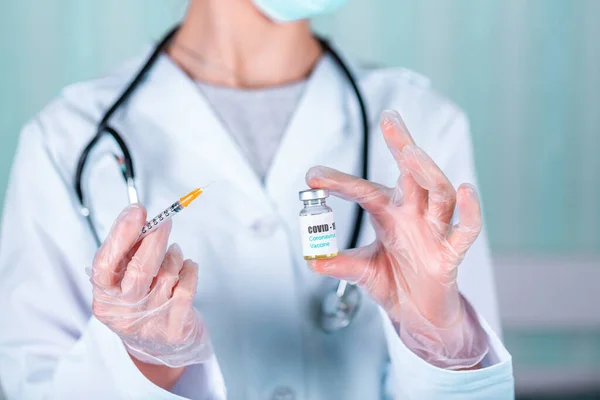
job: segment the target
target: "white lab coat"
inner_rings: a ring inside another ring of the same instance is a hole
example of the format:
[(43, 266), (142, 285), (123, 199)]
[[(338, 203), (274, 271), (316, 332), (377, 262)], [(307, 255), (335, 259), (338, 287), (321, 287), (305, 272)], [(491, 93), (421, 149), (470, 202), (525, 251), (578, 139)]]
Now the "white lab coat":
[[(330, 58), (323, 60), (313, 73), (263, 186), (194, 84), (164, 55), (153, 69), (145, 83), (112, 120), (133, 153), (141, 199), (153, 216), (189, 189), (215, 181), (199, 201), (175, 219), (171, 240), (180, 243), (186, 256), (200, 263), (197, 307), (206, 319), (217, 356), (208, 363), (188, 368), (172, 393), (157, 388), (135, 368), (118, 337), (91, 315), (92, 290), (85, 271), (91, 264), (96, 248), (87, 224), (79, 214), (72, 184), (75, 166), (82, 149), (94, 134), (97, 121), (129, 81), (140, 61), (100, 80), (70, 86), (22, 131), (7, 193), (0, 246), (0, 375), (9, 399), (235, 399), (379, 399), (383, 398), (438, 399), (508, 399), (513, 397), (512, 360), (494, 332), (500, 331), (492, 270), (485, 234), (481, 235), (460, 267), (459, 286), (483, 318), (491, 348), (484, 370), (459, 372), (440, 370), (421, 360), (403, 345), (386, 316), (366, 295), (354, 322), (346, 329), (330, 335), (319, 330), (316, 314), (322, 296), (336, 286), (336, 281), (311, 273), (302, 259), (297, 217), (301, 206), (296, 194), (305, 187), (304, 174), (313, 165), (322, 164), (357, 175), (360, 169), (361, 123), (356, 99), (347, 81)], [(379, 112), (389, 107), (399, 110), (418, 144), (432, 156), (455, 185), (475, 181), (470, 135), (466, 118), (458, 108), (431, 90), (424, 78), (403, 69), (364, 70), (354, 67), (367, 103), (371, 128), (371, 180), (393, 185), (399, 173), (378, 130)], [(85, 188), (99, 233), (104, 236), (127, 201), (125, 184), (110, 153), (115, 147), (107, 136), (94, 152), (85, 175)], [(349, 240), (355, 205), (332, 198), (341, 245)], [(369, 243), (374, 236), (367, 223), (360, 242)]]

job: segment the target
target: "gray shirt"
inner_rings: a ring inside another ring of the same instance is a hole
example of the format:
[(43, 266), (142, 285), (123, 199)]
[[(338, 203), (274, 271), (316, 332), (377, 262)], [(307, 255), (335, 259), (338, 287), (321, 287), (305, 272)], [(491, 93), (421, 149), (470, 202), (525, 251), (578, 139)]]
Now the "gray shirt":
[(211, 85), (203, 82), (196, 82), (199, 88), (213, 108), (224, 126), (238, 145), (261, 180), (264, 180), (282, 139), (284, 133), (294, 113), (307, 81), (303, 80), (295, 83), (264, 89), (243, 89)]

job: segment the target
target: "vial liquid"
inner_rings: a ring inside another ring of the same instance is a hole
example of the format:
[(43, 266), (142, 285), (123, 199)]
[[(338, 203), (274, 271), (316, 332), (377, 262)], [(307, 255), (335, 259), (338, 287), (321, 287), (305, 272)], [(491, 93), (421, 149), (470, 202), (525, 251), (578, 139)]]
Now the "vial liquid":
[(299, 199), (303, 201), (304, 207), (300, 213), (300, 224), (303, 254), (305, 260), (322, 259), (335, 257), (338, 253), (334, 215), (333, 211), (326, 203), (326, 198), (330, 196), (327, 189), (310, 189), (299, 192)]

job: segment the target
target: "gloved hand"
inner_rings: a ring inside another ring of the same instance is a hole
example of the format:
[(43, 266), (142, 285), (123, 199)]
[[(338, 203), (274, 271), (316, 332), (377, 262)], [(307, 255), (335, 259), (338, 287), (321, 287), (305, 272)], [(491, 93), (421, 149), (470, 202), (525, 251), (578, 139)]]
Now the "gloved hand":
[(167, 222), (155, 232), (136, 244), (146, 218), (146, 211), (141, 205), (135, 204), (125, 208), (115, 222), (108, 236), (97, 253), (90, 274), (93, 290), (93, 314), (120, 337), (131, 355), (142, 362), (153, 364), (163, 364), (173, 368), (204, 362), (210, 358), (212, 351), (207, 331), (198, 312), (193, 306), (198, 276), (198, 265), (190, 260), (184, 260), (182, 251), (175, 243), (166, 250), (172, 222)]
[[(399, 330), (400, 337), (411, 350), (430, 363), (442, 368), (459, 369), (476, 366), (488, 352), (487, 336), (481, 327), (471, 306), (459, 292), (457, 285), (457, 269), (465, 254), (477, 237), (481, 228), (481, 212), (477, 194), (473, 186), (466, 184), (460, 186), (457, 193), (445, 175), (427, 154), (415, 145), (399, 114), (391, 109), (382, 113), (381, 128), (387, 144), (401, 171), (395, 187), (389, 188), (325, 167), (312, 167), (307, 174), (306, 181), (311, 188), (326, 188), (334, 195), (358, 203), (370, 215), (376, 234), (375, 242), (365, 247), (343, 251), (336, 258), (310, 261), (309, 265), (316, 272), (355, 283), (373, 297), (386, 311)], [(459, 224), (450, 226), (456, 204), (458, 206)]]

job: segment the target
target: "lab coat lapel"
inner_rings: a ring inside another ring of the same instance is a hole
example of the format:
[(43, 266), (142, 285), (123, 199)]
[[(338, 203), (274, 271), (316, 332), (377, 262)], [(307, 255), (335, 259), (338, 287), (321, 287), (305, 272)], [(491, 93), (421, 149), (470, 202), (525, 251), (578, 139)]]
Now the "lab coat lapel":
[[(146, 83), (141, 90), (141, 95), (136, 97), (131, 109), (143, 114), (143, 119), (148, 119), (162, 130), (169, 142), (168, 147), (172, 147), (179, 154), (172, 154), (170, 159), (177, 160), (180, 169), (188, 169), (190, 173), (200, 173), (214, 181), (227, 181), (249, 196), (265, 196), (262, 184), (235, 142), (219, 120), (211, 106), (190, 78), (165, 55), (158, 60)], [(155, 152), (165, 151), (153, 142)], [(145, 151), (153, 151), (147, 147)], [(209, 182), (199, 182), (204, 185)], [(142, 136), (140, 142), (145, 141)]]
[[(302, 260), (298, 223), (298, 213), (302, 206), (298, 198), (298, 191), (306, 189), (305, 174), (314, 165), (324, 165), (351, 174), (360, 174), (360, 148), (362, 141), (361, 121), (356, 97), (349, 83), (331, 57), (325, 56), (315, 69), (307, 84), (304, 94), (285, 134), (266, 180), (266, 188), (271, 201), (276, 205), (279, 215), (286, 221), (295, 259)], [(350, 224), (345, 222), (353, 220), (355, 209), (354, 204), (335, 198), (329, 198), (328, 203), (335, 211), (337, 220), (344, 222), (344, 228), (338, 230), (338, 237), (341, 248), (347, 243), (350, 232)]]
[(352, 173), (354, 172), (355, 152), (357, 133), (353, 126), (354, 121), (353, 98), (348, 85), (340, 73), (339, 68), (329, 56), (324, 56), (316, 67), (308, 81), (304, 93), (285, 133), (266, 180), (266, 187), (269, 195), (276, 199), (282, 199), (283, 190), (293, 193), (306, 187), (304, 177), (308, 169), (314, 165), (323, 164)]

